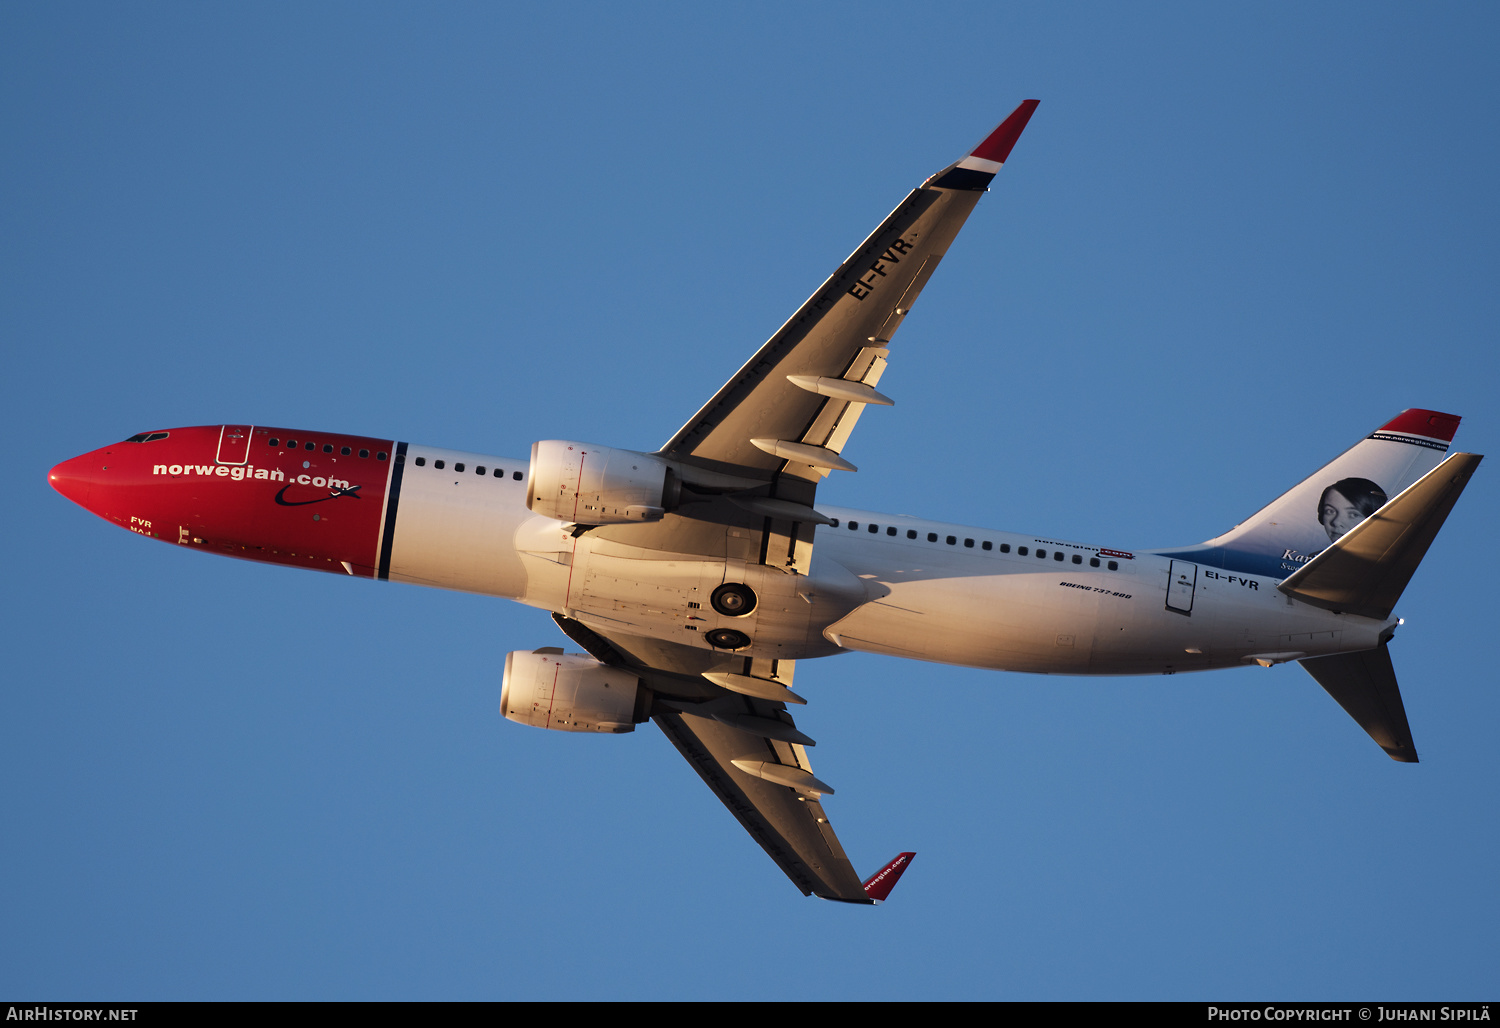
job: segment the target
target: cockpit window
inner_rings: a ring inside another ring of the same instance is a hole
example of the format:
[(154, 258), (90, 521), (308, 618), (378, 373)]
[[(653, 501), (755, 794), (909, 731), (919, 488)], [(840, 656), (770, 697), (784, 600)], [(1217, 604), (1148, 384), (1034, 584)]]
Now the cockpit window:
[(141, 433), (131, 437), (124, 441), (130, 443), (143, 443), (168, 438), (169, 432), (155, 432), (153, 433)]

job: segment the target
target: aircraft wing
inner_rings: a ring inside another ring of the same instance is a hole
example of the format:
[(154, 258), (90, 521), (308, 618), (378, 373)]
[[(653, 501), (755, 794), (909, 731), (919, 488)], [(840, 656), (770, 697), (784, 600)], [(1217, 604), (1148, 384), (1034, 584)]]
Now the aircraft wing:
[[(757, 722), (772, 722), (795, 734), (795, 726), (781, 705), (742, 696), (732, 696), (713, 703), (712, 712), (699, 709), (653, 714), (656, 723), (735, 817), (804, 895), (862, 903), (870, 902), (820, 803), (820, 796), (831, 791), (810, 773), (803, 745), (765, 737)], [(751, 728), (726, 722), (735, 718)]]
[[(754, 469), (773, 477), (790, 475), (815, 485), (831, 469), (855, 469), (839, 456), (861, 411), (869, 403), (888, 405), (891, 401), (874, 390), (886, 364), (889, 342), (969, 214), (1009, 154), (1039, 102), (1027, 99), (966, 157), (935, 175), (911, 193), (697, 414), (662, 447), (663, 455), (716, 470)], [(811, 489), (774, 493), (799, 503), (811, 503)]]
[[(703, 671), (723, 664), (695, 648), (603, 630), (607, 635), (579, 620), (553, 614), (559, 627), (600, 662), (632, 670), (656, 695), (651, 717), (705, 782), (803, 894), (857, 903), (878, 902), (885, 894), (867, 893), (825, 815), (819, 799), (834, 790), (813, 775), (806, 750), (814, 742), (798, 730), (785, 705), (804, 701), (789, 689), (795, 662), (742, 659), (743, 676)], [(763, 695), (747, 695), (746, 688)]]
[[(1024, 129), (1039, 102), (1027, 99), (967, 156), (932, 177), (911, 193), (776, 333), (660, 451), (661, 455), (702, 471), (683, 485), (708, 490), (697, 496), (691, 519), (673, 514), (653, 523), (595, 528), (600, 542), (724, 559), (728, 525), (760, 532), (759, 562), (796, 575), (808, 572), (814, 526), (827, 521), (812, 508), (817, 483), (833, 469), (856, 470), (839, 455), (865, 405), (892, 402), (875, 389), (884, 370), (890, 339)], [(786, 706), (804, 702), (790, 690), (793, 661), (745, 657), (631, 634), (631, 624), (580, 613), (553, 616), (561, 628), (599, 661), (635, 672), (654, 695), (651, 717), (732, 813), (804, 894), (858, 903), (879, 902), (911, 857), (905, 853), (862, 884), (821, 808), (821, 797), (834, 791), (814, 776), (805, 749), (814, 743), (798, 730)]]

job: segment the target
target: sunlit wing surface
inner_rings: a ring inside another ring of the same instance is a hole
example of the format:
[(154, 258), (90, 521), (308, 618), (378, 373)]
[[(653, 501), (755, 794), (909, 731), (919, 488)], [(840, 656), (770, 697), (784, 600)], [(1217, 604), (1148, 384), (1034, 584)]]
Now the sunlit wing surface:
[[(866, 405), (892, 403), (876, 389), (885, 368), (890, 340), (1025, 127), (1039, 102), (1027, 99), (963, 159), (935, 175), (909, 194), (812, 296), (660, 451), (664, 457), (742, 478), (770, 482), (770, 489), (736, 498), (737, 516), (751, 515), (763, 537), (761, 562), (794, 573), (807, 572), (813, 525), (822, 521), (811, 509), (817, 482), (833, 470), (857, 470), (840, 455)], [(778, 686), (764, 678), (766, 662), (745, 659), (743, 673), (694, 669), (723, 691), (716, 699), (684, 703), (652, 717), (714, 792), (803, 893), (852, 902), (872, 902), (831, 827), (818, 798), (831, 790), (811, 773), (803, 737), (775, 693), (790, 682), (790, 661)], [(670, 669), (626, 658), (617, 647), (614, 657), (635, 669), (652, 689), (671, 689)], [(623, 540), (626, 533), (606, 531), (605, 536)], [(671, 517), (658, 532), (674, 531)]]
[(887, 345), (1028, 122), (1039, 101), (1026, 100), (962, 160), (930, 178), (907, 197), (743, 367), (661, 448), (664, 455), (708, 466), (753, 469), (766, 476), (779, 471), (813, 481), (834, 469), (853, 470), (839, 455), (865, 405), (891, 402), (875, 390), (887, 362)]

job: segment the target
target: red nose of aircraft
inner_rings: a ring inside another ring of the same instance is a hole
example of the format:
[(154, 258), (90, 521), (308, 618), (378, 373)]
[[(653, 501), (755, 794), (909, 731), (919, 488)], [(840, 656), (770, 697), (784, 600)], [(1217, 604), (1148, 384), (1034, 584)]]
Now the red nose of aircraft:
[(87, 509), (94, 510), (89, 501), (94, 487), (107, 477), (109, 460), (104, 451), (95, 451), (60, 463), (50, 470), (48, 476), (49, 484), (65, 497)]

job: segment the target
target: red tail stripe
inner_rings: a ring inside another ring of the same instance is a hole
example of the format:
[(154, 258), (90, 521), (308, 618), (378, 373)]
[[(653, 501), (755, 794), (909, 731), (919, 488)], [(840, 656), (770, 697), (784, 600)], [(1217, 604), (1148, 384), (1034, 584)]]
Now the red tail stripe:
[(1447, 442), (1451, 442), (1461, 421), (1460, 416), (1423, 409), (1408, 409), (1377, 430), (1416, 435)]

